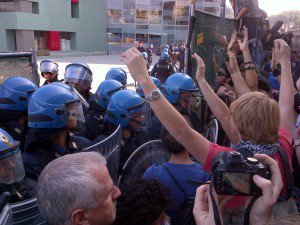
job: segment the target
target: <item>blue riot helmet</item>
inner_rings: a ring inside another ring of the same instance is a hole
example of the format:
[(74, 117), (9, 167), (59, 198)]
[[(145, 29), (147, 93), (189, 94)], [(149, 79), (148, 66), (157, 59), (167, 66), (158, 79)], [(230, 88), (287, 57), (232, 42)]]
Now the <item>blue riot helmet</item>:
[(91, 85), (93, 80), (93, 74), (90, 68), (86, 63), (80, 62), (74, 62), (66, 66), (65, 71), (65, 77), (64, 79), (66, 83), (75, 83), (81, 86), (84, 90), (88, 90), (91, 89)]
[(72, 92), (77, 99), (80, 100), (80, 101), (82, 105), (85, 113), (86, 110), (88, 110), (89, 106), (89, 104), (81, 94), (71, 85), (65, 83), (59, 82), (54, 82), (48, 85), (57, 85), (62, 87)]
[(93, 101), (102, 108), (105, 109), (106, 109), (109, 101), (112, 95), (118, 91), (119, 91), (125, 88), (121, 83), (115, 80), (105, 80), (107, 81), (103, 81), (99, 86), (93, 97)]
[(117, 68), (113, 68), (109, 70), (106, 75), (105, 80), (116, 80), (120, 82), (121, 84), (125, 86), (127, 83), (127, 74), (123, 69)]
[(148, 55), (147, 52), (142, 52), (143, 57), (146, 61), (148, 59)]
[(136, 92), (129, 90), (121, 90), (112, 95), (109, 102), (105, 116), (105, 119), (109, 122), (116, 125), (120, 125), (124, 128), (129, 127), (137, 131), (150, 125), (151, 113), (150, 107), (146, 100), (140, 97)]
[(162, 60), (163, 60), (167, 61), (169, 58), (169, 54), (166, 52), (162, 52), (160, 58)]
[[(22, 159), (21, 155), (20, 144), (18, 141), (14, 141), (14, 139), (4, 130), (0, 128), (0, 187), (6, 187), (3, 189), (9, 190), (6, 185), (10, 185), (20, 181), (25, 178), (25, 173)], [(20, 191), (15, 189), (13, 191), (15, 192)], [(21, 194), (23, 193), (19, 193), (17, 194)]]
[(58, 64), (54, 61), (50, 59), (47, 59), (42, 61), (41, 60), (40, 67), (41, 74), (44, 78), (44, 73), (51, 73), (55, 75), (56, 76), (58, 76)]
[[(155, 77), (151, 76), (150, 76), (152, 80), (158, 89), (159, 88), (161, 90), (163, 86), (163, 85), (159, 79)], [(142, 98), (145, 98), (145, 95), (140, 84), (138, 84), (136, 91)]]
[(162, 52), (164, 52), (168, 53), (169, 51), (169, 49), (168, 48), (164, 48)]
[(31, 94), (38, 88), (36, 84), (33, 83), (33, 82), (26, 78), (20, 77), (12, 77), (5, 80), (0, 87), (0, 110), (1, 110), (4, 117), (8, 116), (7, 117), (12, 119), (16, 119), (20, 116), (26, 113), (28, 109), (28, 100)]
[(169, 49), (169, 44), (168, 46), (167, 44), (162, 47), (165, 49)]
[(191, 77), (185, 74), (181, 73), (175, 73), (167, 78), (164, 89), (163, 88), (163, 93), (167, 99), (170, 103), (175, 105), (179, 104), (179, 101), (182, 96), (183, 93), (186, 93), (187, 96), (182, 99), (183, 101), (188, 103), (189, 105), (191, 104), (191, 100), (197, 100), (193, 97), (195, 97), (194, 93), (198, 91), (198, 89), (196, 85)]
[(30, 97), (28, 107), (28, 124), (30, 128), (42, 129), (61, 128), (65, 128), (71, 131), (79, 131), (84, 129), (84, 115), (81, 103), (79, 99), (75, 96), (73, 92), (61, 86), (57, 85), (45, 85), (40, 88)]

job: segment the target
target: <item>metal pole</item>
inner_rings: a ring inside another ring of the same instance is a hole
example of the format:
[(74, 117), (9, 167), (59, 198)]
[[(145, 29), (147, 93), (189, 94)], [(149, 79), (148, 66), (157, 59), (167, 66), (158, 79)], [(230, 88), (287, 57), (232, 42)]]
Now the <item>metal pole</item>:
[(186, 45), (185, 53), (184, 64), (184, 73), (191, 75), (190, 72), (191, 74), (191, 43), (193, 32), (195, 20), (195, 16), (196, 0), (191, 0), (191, 5), (190, 10), (191, 8), (190, 17), (190, 21), (189, 28), (188, 37)]
[(221, 35), (225, 35), (225, 14), (226, 4), (226, 0), (221, 0), (220, 7), (220, 21), (219, 34)]

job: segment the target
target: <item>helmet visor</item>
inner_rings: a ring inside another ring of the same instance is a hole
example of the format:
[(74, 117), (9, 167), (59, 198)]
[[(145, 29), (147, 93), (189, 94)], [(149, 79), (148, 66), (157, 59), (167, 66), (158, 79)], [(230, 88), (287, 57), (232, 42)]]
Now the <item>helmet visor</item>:
[(20, 149), (16, 149), (16, 154), (12, 155), (9, 157), (0, 160), (0, 184), (10, 184), (21, 181), (24, 177), (25, 176), (25, 172), (21, 155), (21, 153)]
[(74, 102), (73, 102), (66, 105), (67, 119), (67, 129), (72, 132), (81, 131), (85, 129), (85, 121), (83, 109), (81, 103), (78, 101)]
[(78, 84), (84, 88), (85, 89), (86, 89), (90, 88), (93, 78), (92, 79), (92, 74), (90, 70), (80, 65), (71, 65), (66, 68), (65, 75), (65, 82), (73, 82)]
[(81, 103), (83, 107), (84, 111), (84, 112), (89, 108), (89, 104), (84, 98), (76, 89), (77, 88), (75, 88), (71, 85), (70, 84), (70, 89), (74, 94), (78, 100), (80, 100)]
[(179, 103), (182, 108), (186, 109), (190, 109), (192, 105), (195, 105), (196, 104), (198, 100), (197, 96), (197, 92), (182, 92), (179, 97)]
[(53, 63), (55, 62), (48, 61), (44, 61), (46, 62), (42, 62), (40, 65), (41, 74), (42, 73), (48, 72), (49, 73), (53, 73), (57, 71), (57, 64)]
[(145, 101), (142, 105), (135, 107), (129, 110), (129, 124), (132, 129), (137, 131), (142, 129), (150, 127), (151, 123), (151, 110), (150, 105), (146, 102)]

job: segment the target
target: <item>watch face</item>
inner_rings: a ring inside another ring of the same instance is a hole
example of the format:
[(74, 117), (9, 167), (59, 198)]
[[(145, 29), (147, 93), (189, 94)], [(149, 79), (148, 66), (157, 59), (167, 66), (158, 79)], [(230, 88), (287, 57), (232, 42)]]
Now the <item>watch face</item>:
[(152, 97), (154, 99), (158, 99), (160, 94), (158, 91), (154, 91)]

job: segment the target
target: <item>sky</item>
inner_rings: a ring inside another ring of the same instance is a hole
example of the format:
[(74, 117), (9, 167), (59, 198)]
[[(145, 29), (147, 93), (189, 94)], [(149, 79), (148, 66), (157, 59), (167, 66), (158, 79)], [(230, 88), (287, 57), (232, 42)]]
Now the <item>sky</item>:
[[(284, 11), (296, 10), (300, 10), (300, 0), (258, 0), (260, 8), (261, 8), (266, 11), (269, 16), (279, 14)], [(227, 0), (227, 5), (230, 6), (229, 1)]]

